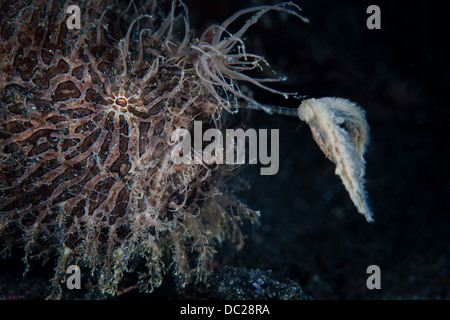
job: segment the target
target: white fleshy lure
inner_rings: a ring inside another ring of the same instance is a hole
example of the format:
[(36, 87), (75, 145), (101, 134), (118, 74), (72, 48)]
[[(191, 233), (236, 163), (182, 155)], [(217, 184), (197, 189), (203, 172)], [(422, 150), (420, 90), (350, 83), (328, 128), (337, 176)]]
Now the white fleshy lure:
[(306, 122), (310, 127), (314, 139), (324, 153), (336, 166), (336, 173), (341, 179), (358, 211), (363, 214), (368, 222), (373, 222), (372, 213), (367, 202), (367, 196), (364, 186), (365, 163), (364, 156), (368, 142), (368, 133), (369, 127), (367, 123), (364, 110), (356, 104), (346, 99), (338, 98), (327, 98), (309, 99), (302, 102), (298, 109), (298, 115), (301, 120)]

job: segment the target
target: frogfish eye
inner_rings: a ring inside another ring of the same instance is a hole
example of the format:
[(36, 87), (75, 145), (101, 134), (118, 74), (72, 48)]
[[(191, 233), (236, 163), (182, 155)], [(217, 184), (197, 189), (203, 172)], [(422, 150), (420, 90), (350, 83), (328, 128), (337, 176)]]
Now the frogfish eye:
[(127, 105), (127, 100), (123, 98), (117, 98), (115, 102), (115, 104), (121, 107), (125, 108)]

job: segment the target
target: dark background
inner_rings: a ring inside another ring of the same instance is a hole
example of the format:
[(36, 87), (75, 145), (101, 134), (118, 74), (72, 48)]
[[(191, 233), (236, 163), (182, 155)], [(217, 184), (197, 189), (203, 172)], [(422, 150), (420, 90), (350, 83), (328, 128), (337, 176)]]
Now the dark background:
[[(371, 140), (366, 157), (366, 186), (376, 222), (369, 224), (355, 209), (331, 162), (326, 159), (313, 140), (308, 127), (295, 118), (268, 115), (262, 112), (240, 113), (240, 119), (248, 117), (247, 128), (280, 129), (280, 170), (276, 176), (259, 176), (259, 166), (249, 166), (241, 173), (248, 186), (238, 193), (239, 198), (253, 209), (261, 210), (261, 223), (257, 226), (245, 226), (247, 238), (244, 248), (237, 253), (221, 247), (215, 262), (218, 267), (231, 266), (247, 270), (272, 271), (271, 276), (283, 279), (290, 279), (301, 286), (306, 294), (318, 299), (450, 299), (449, 204), (450, 189), (448, 128), (450, 123), (449, 98), (449, 28), (443, 1), (358, 1), (305, 0), (297, 2), (311, 23), (305, 24), (291, 16), (274, 12), (268, 14), (246, 34), (247, 51), (265, 56), (277, 74), (287, 76), (288, 80), (274, 87), (309, 97), (337, 96), (355, 101), (365, 109), (371, 129)], [(43, 269), (32, 268), (25, 282), (20, 279), (23, 269), (20, 253), (10, 259), (0, 261), (2, 269), (0, 287), (3, 297), (14, 298), (14, 293), (27, 292), (27, 298), (44, 298), (52, 273), (51, 263)], [(278, 3), (274, 1), (226, 0), (186, 0), (194, 29), (199, 33), (213, 23), (219, 23), (238, 10), (254, 5)], [(257, 101), (296, 108), (301, 100), (283, 98), (251, 87)], [(366, 25), (366, 9), (371, 3), (381, 7), (381, 30), (367, 30)], [(378, 265), (381, 269), (381, 290), (368, 290), (366, 286), (368, 265)], [(170, 282), (149, 296), (157, 298), (185, 298), (184, 294), (175, 293)]]
[[(275, 87), (310, 97), (337, 96), (355, 101), (365, 109), (371, 129), (371, 140), (366, 157), (366, 183), (376, 223), (368, 224), (362, 215), (358, 214), (334, 170), (334, 165), (326, 159), (313, 140), (308, 127), (295, 118), (268, 115), (252, 111), (248, 128), (280, 128), (280, 170), (276, 176), (260, 176), (258, 166), (250, 166), (242, 172), (250, 187), (240, 193), (241, 199), (251, 207), (262, 211), (261, 224), (251, 230), (243, 250), (233, 256), (219, 254), (218, 259), (223, 264), (255, 269), (271, 270), (274, 275), (289, 278), (298, 283), (308, 295), (321, 299), (450, 299), (449, 200), (450, 193), (448, 128), (450, 123), (449, 96), (450, 72), (449, 28), (444, 6), (436, 1), (344, 1), (306, 0), (297, 2), (310, 20), (309, 25), (283, 14), (269, 13), (247, 33), (248, 51), (264, 55), (279, 75), (286, 75), (289, 80)], [(277, 3), (273, 1), (204, 1), (189, 1), (191, 17), (205, 24), (222, 21), (236, 10), (263, 3)], [(297, 107), (300, 101), (293, 99), (289, 100), (254, 89), (254, 98), (263, 103)], [(368, 290), (366, 286), (366, 268), (373, 263), (381, 268), (381, 290)], [(381, 10), (381, 30), (367, 30), (367, 6), (377, 4)]]

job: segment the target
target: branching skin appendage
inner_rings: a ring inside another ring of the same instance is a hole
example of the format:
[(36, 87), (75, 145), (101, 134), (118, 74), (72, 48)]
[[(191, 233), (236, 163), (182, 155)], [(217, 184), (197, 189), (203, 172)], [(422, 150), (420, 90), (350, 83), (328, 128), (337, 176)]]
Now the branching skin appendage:
[[(0, 7), (0, 233), (0, 254), (5, 257), (16, 247), (24, 248), (25, 272), (32, 258), (41, 258), (55, 263), (51, 298), (61, 298), (68, 266), (73, 264), (91, 271), (91, 282), (100, 294), (118, 295), (123, 274), (132, 272), (140, 276), (135, 286), (146, 293), (161, 285), (164, 273), (172, 272), (179, 288), (195, 281), (205, 282), (210, 272), (215, 249), (221, 242), (230, 241), (240, 248), (243, 242), (240, 222), (258, 222), (259, 214), (236, 199), (228, 182), (238, 167), (224, 164), (175, 164), (171, 157), (174, 146), (171, 136), (175, 129), (193, 130), (195, 121), (202, 121), (204, 131), (212, 128), (225, 129), (224, 115), (242, 108), (262, 110), (272, 114), (297, 115), (297, 110), (268, 106), (245, 94), (240, 86), (247, 83), (287, 98), (293, 94), (274, 90), (266, 84), (280, 79), (259, 79), (248, 76), (246, 72), (268, 64), (263, 57), (247, 52), (243, 38), (249, 28), (268, 12), (280, 12), (305, 22), (299, 7), (291, 2), (240, 10), (220, 25), (211, 26), (199, 39), (193, 37), (185, 4), (179, 0), (170, 1), (168, 9), (162, 10), (160, 1), (149, 0), (137, 8), (132, 1), (127, 7), (117, 1), (77, 1), (81, 11), (81, 30), (69, 30), (66, 25), (66, 11), (72, 1), (5, 1)], [(314, 138), (326, 155), (336, 164), (336, 168), (359, 211), (371, 219), (363, 187), (364, 163), (368, 127), (362, 110), (345, 99), (306, 99), (300, 106), (298, 116), (310, 125)], [(240, 24), (237, 33), (228, 32), (230, 24)]]

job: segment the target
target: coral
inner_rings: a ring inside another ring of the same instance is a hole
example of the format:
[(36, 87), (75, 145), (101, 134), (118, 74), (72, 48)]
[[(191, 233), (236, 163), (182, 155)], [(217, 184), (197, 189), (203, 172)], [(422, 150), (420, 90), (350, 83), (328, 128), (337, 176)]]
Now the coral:
[[(15, 246), (23, 246), (25, 253), (24, 260), (27, 266), (30, 258), (56, 258), (52, 297), (59, 297), (67, 266), (71, 264), (88, 267), (101, 292), (114, 295), (125, 272), (137, 272), (139, 276), (138, 288), (147, 292), (160, 285), (165, 272), (173, 272), (180, 288), (193, 281), (204, 281), (209, 272), (216, 245), (228, 239), (242, 246), (242, 236), (238, 226), (243, 220), (256, 221), (259, 214), (235, 199), (226, 181), (236, 168), (225, 165), (175, 164), (170, 157), (174, 145), (170, 138), (175, 129), (192, 130), (194, 119), (203, 121), (203, 130), (224, 127), (224, 112), (237, 112), (238, 107), (260, 109), (270, 112), (276, 109), (257, 102), (240, 90), (239, 83), (246, 82), (278, 94), (289, 95), (270, 88), (263, 83), (280, 79), (256, 79), (245, 75), (246, 71), (258, 68), (266, 61), (261, 57), (246, 52), (242, 36), (265, 13), (272, 10), (288, 13), (306, 21), (300, 14), (300, 7), (290, 3), (241, 10), (219, 26), (212, 26), (197, 40), (191, 33), (186, 6), (180, 1), (160, 4), (156, 1), (125, 5), (109, 2), (80, 1), (81, 30), (69, 30), (66, 24), (69, 2), (24, 0), (3, 2), (1, 6), (0, 79), (0, 236), (5, 256)], [(228, 26), (244, 15), (250, 17), (235, 34), (227, 32)]]

